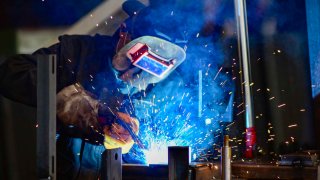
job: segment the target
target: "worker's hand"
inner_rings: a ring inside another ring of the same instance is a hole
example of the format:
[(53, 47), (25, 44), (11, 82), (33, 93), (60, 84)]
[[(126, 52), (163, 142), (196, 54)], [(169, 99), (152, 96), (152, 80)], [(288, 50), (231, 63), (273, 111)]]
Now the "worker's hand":
[[(110, 137), (125, 144), (133, 142), (133, 140), (131, 136), (127, 130), (126, 130), (120, 125), (116, 123), (113, 123), (110, 125), (105, 126), (103, 130), (105, 135)], [(139, 121), (135, 118), (129, 116), (128, 114), (120, 112), (117, 112), (117, 116), (131, 127), (132, 131), (136, 134), (138, 134), (139, 128)]]
[(84, 88), (77, 84), (76, 84), (63, 88), (57, 95), (57, 116), (60, 121), (67, 127), (73, 128), (77, 128), (82, 134), (87, 135), (93, 131), (100, 132), (101, 127), (100, 126), (97, 119), (98, 109), (98, 100), (94, 99), (90, 93), (84, 90)]

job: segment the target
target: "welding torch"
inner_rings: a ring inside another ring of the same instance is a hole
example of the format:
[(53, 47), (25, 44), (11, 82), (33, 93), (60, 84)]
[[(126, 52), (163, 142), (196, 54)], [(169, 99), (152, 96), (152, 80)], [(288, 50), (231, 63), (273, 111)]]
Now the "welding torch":
[(126, 131), (127, 130), (134, 141), (140, 148), (145, 149), (146, 149), (139, 137), (136, 135), (129, 123), (128, 123), (123, 120), (107, 106), (102, 104), (100, 104), (99, 107), (99, 113), (98, 111), (99, 116), (99, 120), (101, 124), (106, 125), (110, 125), (114, 123), (116, 123), (123, 127)]

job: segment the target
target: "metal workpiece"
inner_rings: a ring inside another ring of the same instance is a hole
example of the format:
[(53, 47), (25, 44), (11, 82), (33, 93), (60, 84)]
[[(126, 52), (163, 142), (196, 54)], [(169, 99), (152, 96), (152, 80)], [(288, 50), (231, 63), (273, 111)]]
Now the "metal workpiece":
[(168, 162), (169, 176), (169, 180), (187, 180), (189, 176), (189, 147), (187, 146), (171, 146), (173, 147), (168, 147)]
[(57, 62), (56, 59), (56, 55), (38, 55), (37, 58), (37, 122), (36, 126), (37, 130), (37, 173), (38, 179), (56, 179), (56, 66)]
[(121, 180), (122, 178), (122, 152), (121, 148), (117, 148), (113, 149), (107, 149), (103, 152), (102, 156), (101, 173), (101, 180)]

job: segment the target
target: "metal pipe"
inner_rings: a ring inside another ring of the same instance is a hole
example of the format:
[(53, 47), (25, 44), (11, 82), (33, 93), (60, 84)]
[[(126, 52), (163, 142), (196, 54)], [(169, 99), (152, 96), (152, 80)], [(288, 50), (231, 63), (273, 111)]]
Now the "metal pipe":
[(224, 137), (224, 143), (222, 148), (221, 149), (221, 179), (224, 180), (231, 180), (231, 147), (229, 145), (229, 137), (230, 136), (226, 135)]
[(253, 150), (255, 143), (256, 139), (256, 135), (253, 120), (253, 107), (251, 90), (250, 85), (251, 80), (250, 73), (250, 59), (248, 33), (247, 21), (246, 6), (246, 0), (235, 0), (236, 15), (237, 25), (239, 51), (242, 55), (238, 58), (241, 58), (242, 64), (242, 71), (244, 80), (243, 85), (244, 83), (245, 102), (245, 106), (246, 132), (246, 149), (245, 156), (249, 158), (253, 158)]

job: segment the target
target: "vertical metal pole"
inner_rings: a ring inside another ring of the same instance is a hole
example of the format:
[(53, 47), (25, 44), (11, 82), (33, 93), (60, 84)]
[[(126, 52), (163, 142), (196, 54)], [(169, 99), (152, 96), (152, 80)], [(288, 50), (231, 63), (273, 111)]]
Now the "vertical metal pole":
[(236, 15), (238, 34), (238, 44), (240, 49), (239, 50), (241, 53), (242, 66), (243, 72), (242, 70), (244, 81), (245, 102), (246, 118), (246, 149), (245, 156), (249, 158), (253, 157), (253, 148), (255, 144), (256, 140), (256, 135), (253, 122), (253, 109), (251, 89), (250, 84), (251, 80), (250, 73), (250, 59), (248, 33), (247, 21), (246, 8), (246, 0), (235, 0)]
[(39, 179), (56, 179), (56, 62), (56, 55), (44, 55), (37, 57), (37, 119), (37, 173)]
[(121, 148), (117, 148), (115, 149), (108, 149), (103, 152), (102, 157), (101, 178), (101, 180), (121, 180), (122, 178), (122, 152)]
[(198, 117), (201, 118), (202, 116), (202, 103), (203, 105), (202, 96), (202, 92), (203, 88), (202, 81), (202, 70), (199, 70), (198, 75), (199, 73), (199, 80), (198, 78), (199, 82), (198, 93), (199, 98), (198, 105)]
[(221, 149), (221, 179), (224, 180), (231, 180), (231, 147), (229, 145), (229, 137), (230, 136), (226, 135), (224, 137), (224, 143), (222, 148)]
[(186, 180), (188, 179), (189, 169), (189, 147), (187, 146), (175, 146), (171, 147), (168, 147), (168, 160), (169, 176), (169, 180)]

